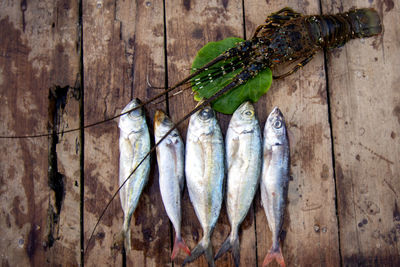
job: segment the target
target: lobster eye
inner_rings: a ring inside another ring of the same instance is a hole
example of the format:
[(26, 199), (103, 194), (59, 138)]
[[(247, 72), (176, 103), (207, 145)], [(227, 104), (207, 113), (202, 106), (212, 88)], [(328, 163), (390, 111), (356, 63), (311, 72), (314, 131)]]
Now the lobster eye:
[(273, 127), (277, 129), (281, 128), (282, 124), (281, 121), (277, 120), (273, 123)]

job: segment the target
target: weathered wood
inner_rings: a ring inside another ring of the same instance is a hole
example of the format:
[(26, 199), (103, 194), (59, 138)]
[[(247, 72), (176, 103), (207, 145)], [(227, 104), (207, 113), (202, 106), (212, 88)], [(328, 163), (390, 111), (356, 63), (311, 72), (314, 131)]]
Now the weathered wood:
[[(96, 122), (115, 115), (121, 111), (124, 106), (131, 99), (131, 68), (125, 55), (125, 42), (120, 39), (121, 31), (121, 22), (116, 20), (115, 13), (115, 1), (83, 1), (83, 44), (85, 124)], [(85, 130), (85, 197), (84, 201), (85, 209), (85, 247), (94, 226), (106, 204), (118, 187), (118, 170), (119, 162), (118, 139), (119, 135), (117, 121), (111, 121)], [(118, 196), (112, 203), (105, 214), (85, 255), (85, 263), (89, 266), (94, 266), (100, 263), (110, 266), (121, 265), (121, 258), (119, 252), (112, 249), (115, 236), (120, 232), (122, 223), (122, 211)]]
[[(284, 114), (290, 135), (291, 163), (291, 180), (289, 184), (288, 202), (283, 230), (283, 255), (288, 266), (339, 266), (338, 236), (335, 209), (335, 192), (333, 175), (330, 133), (328, 119), (328, 109), (326, 93), (326, 84), (323, 53), (319, 52), (308, 65), (294, 74), (282, 80), (274, 80), (268, 93), (257, 105), (258, 114), (263, 127), (269, 113), (274, 106), (278, 106)], [(307, 3), (290, 1), (280, 1), (276, 3), (271, 1), (267, 4), (263, 1), (245, 2), (247, 35), (251, 36), (256, 26), (263, 23), (268, 14), (275, 12), (286, 6), (290, 6), (296, 11), (306, 14), (319, 14), (318, 1), (308, 1)], [(266, 217), (258, 196), (256, 202), (258, 266), (262, 266), (263, 260), (271, 246), (271, 234), (268, 228)], [(277, 74), (285, 72), (281, 67), (272, 71)]]
[[(2, 215), (0, 234), (2, 238), (0, 245), (2, 266), (41, 266), (50, 264), (77, 265), (79, 260), (79, 198), (74, 182), (79, 174), (79, 163), (76, 159), (75, 145), (76, 133), (59, 137), (59, 143), (54, 142), (54, 150), (48, 150), (49, 139), (45, 137), (34, 139), (2, 139), (0, 143), (2, 152), (1, 165), (1, 183), (0, 196)], [(78, 107), (70, 89), (65, 99), (66, 105), (64, 114), (60, 108), (49, 109), (49, 90), (56, 87), (73, 88), (78, 72), (78, 54), (76, 50), (78, 13), (77, 3), (71, 3), (67, 1), (44, 1), (32, 3), (28, 1), (1, 1), (0, 6), (0, 87), (1, 93), (2, 135), (27, 135), (47, 132), (50, 117), (58, 116), (58, 128), (63, 129), (77, 126), (77, 115)], [(52, 166), (59, 179), (56, 190), (60, 197), (56, 207), (54, 192), (50, 187), (54, 185), (48, 176), (48, 154), (53, 152), (51, 156), (57, 164)]]
[[(167, 50), (168, 60), (168, 82), (171, 86), (189, 74), (189, 69), (198, 50), (209, 41), (218, 41), (230, 36), (244, 37), (243, 30), (243, 20), (242, 1), (182, 1), (184, 2), (166, 3)], [(189, 199), (187, 190), (185, 190), (183, 205), (183, 237), (192, 250), (202, 238), (202, 230)], [(256, 266), (254, 219), (251, 211), (242, 226), (241, 243), (241, 262), (250, 266)], [(181, 94), (169, 100), (169, 111), (173, 120), (177, 121), (196, 106), (189, 89)], [(229, 234), (230, 228), (224, 203), (218, 222), (212, 237), (213, 250), (215, 254)], [(234, 266), (230, 252), (216, 261), (216, 266)], [(230, 116), (219, 115), (219, 121), (223, 132), (226, 132)], [(203, 256), (188, 266), (208, 266)], [(182, 136), (186, 137), (187, 121), (179, 127)], [(183, 253), (176, 262), (181, 263), (184, 258)]]
[[(165, 77), (164, 36), (164, 28), (163, 5), (162, 1), (148, 1), (142, 0), (136, 2), (136, 22), (135, 26), (125, 40), (131, 40), (133, 51), (133, 96), (138, 97), (143, 100), (153, 97), (161, 91), (148, 87), (148, 81), (155, 86), (163, 86), (165, 83)], [(134, 215), (135, 222), (132, 231), (133, 238), (132, 243), (134, 251), (130, 252), (129, 258), (131, 262), (130, 266), (172, 266), (170, 258), (172, 251), (171, 242), (171, 233), (170, 224), (163, 205), (160, 193), (158, 179), (158, 170), (156, 166), (156, 156), (153, 152), (152, 157), (151, 171), (149, 182), (142, 195), (137, 209)], [(165, 109), (165, 100), (161, 99), (156, 102), (161, 104), (147, 106), (146, 111), (148, 124), (151, 134), (153, 131), (153, 121), (156, 108)], [(133, 14), (127, 12), (119, 17), (123, 24)], [(123, 9), (123, 1), (119, 1), (121, 13)], [(125, 27), (129, 27), (128, 23)]]
[[(262, 23), (268, 14), (288, 5), (305, 14), (346, 12), (350, 7), (365, 7), (370, 5), (378, 10), (383, 19), (385, 31), (382, 36), (351, 41), (342, 48), (327, 52), (326, 75), (323, 52), (318, 53), (311, 63), (296, 73), (282, 80), (274, 81), (269, 92), (256, 105), (262, 129), (272, 106), (279, 106), (285, 115), (290, 133), (292, 163), (288, 205), (283, 237), (283, 253), (288, 266), (400, 266), (399, 228), (400, 224), (399, 200), (400, 146), (400, 94), (398, 89), (400, 70), (400, 47), (398, 40), (400, 14), (398, 5), (392, 1), (351, 1), (344, 4), (333, 1), (242, 1), (238, 0), (226, 1), (166, 1), (166, 26), (161, 1), (143, 1), (99, 0), (83, 2), (84, 79), (85, 91), (85, 125), (117, 115), (134, 96), (146, 100), (161, 91), (148, 87), (147, 81), (156, 86), (163, 86), (165, 69), (164, 52), (168, 61), (168, 84), (172, 85), (187, 75), (197, 51), (209, 41), (217, 41), (229, 36), (244, 37), (243, 14), (247, 38), (251, 37), (256, 26)], [(46, 133), (50, 118), (60, 115), (58, 128), (67, 130), (78, 126), (78, 107), (75, 88), (79, 70), (78, 1), (12, 1), (0, 1), (0, 112), (2, 119), (0, 135)], [(78, 132), (62, 135), (51, 158), (51, 139), (0, 139), (1, 158), (0, 163), (0, 251), (2, 266), (41, 266), (50, 265), (77, 266), (79, 262), (79, 145)], [(170, 260), (173, 232), (160, 197), (155, 155), (153, 155), (151, 177), (132, 220), (132, 250), (126, 253), (127, 266), (174, 266), (182, 263), (186, 254), (180, 253), (174, 265)], [(101, 212), (118, 186), (118, 129), (116, 120), (85, 130), (85, 244)], [(122, 264), (121, 252), (114, 248), (114, 241), (122, 227), (122, 211), (118, 195), (102, 220), (86, 255), (86, 266), (118, 266)], [(260, 266), (271, 244), (271, 236), (258, 192), (254, 204), (242, 226), (241, 236), (241, 266)], [(182, 236), (192, 250), (203, 234), (185, 188), (183, 204)], [(188, 90), (169, 99), (169, 113), (175, 122), (196, 105)], [(212, 240), (215, 254), (230, 231), (224, 204)], [(61, 209), (58, 219), (54, 221), (57, 205), (54, 191), (50, 189), (48, 180), (51, 173), (62, 179)], [(68, 88), (66, 108), (63, 112), (48, 97), (50, 89)], [(148, 106), (146, 110), (150, 130), (155, 108), (167, 109), (164, 99), (160, 104)], [(216, 262), (216, 266), (235, 266), (228, 252)], [(224, 134), (231, 116), (218, 115)], [(202, 257), (188, 266), (208, 266)], [(187, 126), (186, 122), (178, 128), (185, 139)], [(51, 248), (48, 236), (50, 228), (55, 239)], [(167, 51), (164, 51), (164, 25), (166, 29)], [(335, 181), (337, 194), (337, 212), (335, 208)], [(280, 67), (276, 73), (285, 72)]]
[[(163, 50), (163, 9), (161, 1), (157, 3), (141, 1), (134, 2), (116, 1), (84, 1), (83, 17), (84, 33), (85, 97), (85, 117), (86, 123), (98, 121), (118, 114), (127, 103), (134, 97), (145, 99), (158, 92), (147, 88), (146, 79), (163, 84), (163, 67), (164, 63)], [(119, 151), (118, 147), (119, 131), (116, 120), (87, 130), (85, 137), (85, 175), (86, 237), (87, 239), (106, 204), (119, 186), (118, 181)], [(163, 208), (159, 192), (154, 160), (150, 180), (140, 200), (131, 225), (133, 251), (126, 251), (127, 266), (155, 266), (169, 261), (170, 243), (170, 235), (168, 219), (163, 212)], [(120, 252), (113, 248), (113, 243), (122, 229), (122, 211), (118, 195), (106, 213), (95, 235), (95, 241), (89, 247), (87, 262), (90, 267), (99, 263), (103, 265), (121, 265)], [(152, 128), (152, 120), (148, 120), (149, 129)], [(148, 115), (153, 116), (153, 110)]]
[(338, 4), (334, 1), (322, 1), (324, 13), (347, 11), (350, 7), (374, 7), (383, 19), (385, 33), (377, 37), (353, 40), (343, 47), (328, 53), (328, 72), (335, 159), (335, 164), (340, 232), (340, 243), (343, 266), (400, 266), (400, 221), (399, 204), (400, 182), (399, 178), (400, 168), (400, 95), (399, 91), (400, 73), (400, 49), (398, 41), (399, 25), (400, 18), (399, 6), (392, 1), (378, 1), (368, 4), (364, 1), (352, 1)]

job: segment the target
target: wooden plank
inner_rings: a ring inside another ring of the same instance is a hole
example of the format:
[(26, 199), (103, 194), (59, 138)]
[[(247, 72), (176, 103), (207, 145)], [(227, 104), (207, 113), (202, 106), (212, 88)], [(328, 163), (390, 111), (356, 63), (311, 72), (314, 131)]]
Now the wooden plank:
[[(168, 58), (168, 82), (170, 86), (182, 79), (189, 74), (189, 70), (196, 53), (202, 46), (211, 41), (218, 41), (228, 37), (234, 36), (243, 38), (243, 24), (242, 1), (209, 1), (205, 2), (197, 1), (175, 1), (171, 3), (166, 1), (167, 52)], [(185, 190), (183, 205), (183, 237), (192, 250), (202, 237), (202, 230), (189, 199), (187, 190)], [(240, 236), (241, 244), (241, 265), (256, 266), (255, 243), (255, 235), (253, 215), (252, 210), (242, 225), (242, 232)], [(177, 121), (193, 108), (196, 104), (189, 90), (169, 100), (169, 111), (173, 120)], [(218, 222), (213, 234), (212, 241), (214, 253), (216, 253), (229, 233), (230, 228), (224, 203)], [(228, 253), (216, 261), (216, 266), (234, 266), (232, 256)], [(222, 131), (226, 132), (230, 116), (218, 115)], [(208, 266), (203, 256), (188, 266)], [(178, 128), (185, 138), (188, 120)], [(184, 258), (182, 253), (176, 263), (181, 264)]]
[[(48, 184), (48, 138), (0, 140), (2, 154), (1, 165), (1, 187), (0, 191), (1, 209), (0, 234), (2, 238), (0, 244), (2, 266), (34, 266), (58, 264), (67, 265), (78, 265), (79, 255), (79, 228), (74, 228), (79, 220), (79, 198), (76, 199), (76, 190), (74, 186), (74, 178), (79, 170), (79, 163), (74, 152), (70, 152), (69, 147), (75, 147), (76, 133), (61, 137), (53, 155), (58, 167), (55, 171), (60, 173), (59, 191), (61, 198), (58, 204), (59, 212), (55, 210), (53, 193)], [(47, 133), (49, 97), (49, 89), (55, 86), (67, 88), (73, 87), (78, 73), (78, 54), (76, 50), (78, 13), (77, 4), (66, 1), (43, 1), (36, 3), (25, 1), (1, 1), (0, 6), (0, 75), (2, 127), (2, 135), (22, 135), (40, 133)], [(60, 129), (76, 126), (78, 106), (70, 91), (63, 115), (60, 109), (53, 109), (58, 115)], [(48, 235), (50, 227), (54, 230), (51, 234), (54, 239), (53, 245)], [(52, 218), (48, 216), (52, 209), (55, 213)]]
[[(84, 31), (85, 98), (85, 115), (86, 123), (98, 121), (119, 114), (123, 107), (134, 97), (146, 99), (159, 92), (152, 90), (147, 90), (146, 79), (163, 84), (163, 67), (164, 63), (163, 50), (163, 13), (162, 2), (134, 1), (84, 1), (83, 17)], [(118, 145), (119, 132), (116, 120), (87, 130), (85, 137), (85, 212), (86, 241), (106, 204), (118, 187), (119, 150)], [(158, 187), (158, 183), (153, 160), (151, 177), (132, 220), (132, 251), (127, 252), (127, 266), (155, 266), (169, 261), (170, 243), (170, 234), (168, 220), (164, 213)], [(86, 260), (89, 266), (100, 265), (121, 265), (121, 258), (118, 251), (112, 249), (115, 238), (121, 231), (123, 214), (118, 196), (112, 203), (100, 224), (95, 236), (95, 241), (90, 245)], [(152, 128), (151, 120), (148, 121), (149, 128)], [(153, 111), (147, 115), (153, 116)]]
[[(148, 1), (142, 0), (136, 2), (136, 23), (129, 36), (134, 40), (132, 47), (134, 52), (133, 63), (133, 96), (138, 97), (143, 100), (148, 99), (159, 93), (157, 89), (148, 88), (148, 82), (152, 83), (156, 86), (162, 86), (165, 84), (164, 39), (164, 26), (163, 5), (162, 1)], [(132, 263), (127, 266), (172, 266), (170, 256), (172, 252), (171, 242), (171, 232), (169, 220), (164, 209), (159, 188), (158, 177), (158, 172), (155, 153), (151, 155), (152, 159), (151, 170), (149, 182), (144, 191), (135, 214), (135, 225), (131, 235), (135, 237), (132, 242), (134, 251), (128, 256)], [(153, 120), (156, 108), (165, 109), (165, 102), (161, 99), (156, 102), (161, 104), (147, 106), (146, 108), (148, 125), (151, 133), (153, 132)], [(120, 19), (123, 23), (133, 15), (125, 11), (126, 13), (121, 14)], [(124, 1), (119, 1), (120, 6), (119, 11), (123, 13), (124, 7)]]
[(350, 7), (374, 7), (383, 19), (385, 34), (375, 37), (350, 41), (347, 45), (328, 54), (328, 70), (335, 158), (336, 181), (338, 190), (338, 206), (340, 230), (340, 241), (343, 266), (400, 266), (400, 223), (399, 202), (400, 182), (399, 178), (400, 168), (400, 145), (399, 141), (400, 125), (400, 95), (399, 91), (400, 71), (400, 48), (398, 40), (399, 24), (393, 22), (400, 21), (399, 6), (392, 1), (377, 1), (367, 4), (363, 1), (350, 1), (340, 4), (334, 1), (322, 1), (324, 13), (347, 11)]
[[(282, 80), (274, 80), (268, 93), (257, 105), (258, 114), (263, 127), (269, 113), (274, 106), (278, 106), (285, 116), (290, 134), (291, 174), (292, 178), (289, 184), (288, 203), (285, 218), (283, 240), (283, 253), (287, 266), (339, 266), (339, 255), (337, 225), (335, 210), (335, 195), (331, 151), (331, 140), (329, 128), (323, 53), (319, 52), (308, 65), (294, 74)], [(276, 2), (266, 1), (245, 1), (246, 32), (250, 37), (256, 26), (263, 22), (268, 14), (275, 12), (286, 6), (290, 6), (296, 11), (306, 14), (319, 14), (319, 1), (282, 1)], [(258, 195), (256, 199), (256, 215), (258, 266), (262, 266), (263, 260), (271, 246), (271, 234), (268, 228), (266, 218)], [(283, 73), (284, 69), (280, 68), (273, 73)]]

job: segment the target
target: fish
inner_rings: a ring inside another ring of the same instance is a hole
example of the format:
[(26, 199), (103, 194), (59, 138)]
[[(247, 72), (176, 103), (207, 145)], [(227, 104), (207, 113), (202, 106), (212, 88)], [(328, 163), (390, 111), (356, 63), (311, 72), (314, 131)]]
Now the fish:
[(268, 222), (269, 229), (272, 233), (272, 246), (265, 258), (262, 266), (265, 267), (275, 259), (281, 267), (285, 267), (285, 264), (281, 249), (279, 240), (283, 225), (286, 202), (288, 190), (290, 162), (289, 140), (284, 117), (278, 107), (275, 107), (269, 115), (265, 124), (264, 133), (263, 158), (263, 163), (261, 179), (261, 199)]
[(226, 149), (227, 187), (226, 196), (226, 204), (227, 212), (231, 228), (230, 234), (224, 242), (214, 258), (216, 260), (231, 248), (235, 266), (238, 267), (240, 262), (240, 248), (238, 231), (240, 226), (247, 214), (250, 207), (259, 184), (259, 178), (261, 170), (262, 156), (262, 143), (260, 127), (258, 120), (255, 115), (254, 106), (248, 101), (240, 105), (233, 114), (229, 124), (225, 139)]
[(126, 113), (120, 117), (119, 124), (120, 133), (119, 146), (120, 151), (119, 182), (121, 188), (120, 193), (120, 200), (124, 215), (121, 237), (124, 243), (125, 248), (131, 250), (131, 242), (130, 225), (132, 216), (136, 208), (143, 189), (148, 181), (150, 169), (150, 156), (145, 159), (135, 172), (133, 171), (143, 159), (150, 150), (150, 137), (143, 108), (132, 110), (141, 104), (140, 99), (134, 99), (122, 110), (121, 114)]
[(223, 199), (224, 169), (224, 143), (221, 131), (215, 113), (211, 107), (207, 105), (192, 115), (190, 118), (187, 135), (186, 144), (185, 170), (187, 186), (190, 200), (203, 230), (203, 237), (192, 251), (190, 256), (186, 257), (182, 266), (193, 261), (204, 253), (209, 266), (215, 266), (213, 255), (211, 240), (211, 236), (219, 216)]
[[(190, 256), (190, 250), (182, 238), (181, 233), (181, 199), (185, 181), (184, 176), (184, 159), (185, 157), (184, 144), (176, 128), (157, 146), (156, 151), (159, 174), (159, 185), (163, 203), (168, 216), (174, 227), (176, 234), (171, 259), (174, 260), (180, 249), (181, 249)], [(157, 110), (154, 119), (154, 132), (155, 142), (158, 143), (161, 139), (170, 129), (174, 128), (174, 125), (170, 118), (161, 110)]]

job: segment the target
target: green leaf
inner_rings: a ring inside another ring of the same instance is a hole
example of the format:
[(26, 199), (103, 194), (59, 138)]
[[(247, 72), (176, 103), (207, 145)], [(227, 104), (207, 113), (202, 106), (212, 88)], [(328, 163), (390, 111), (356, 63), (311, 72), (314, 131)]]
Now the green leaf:
[[(261, 96), (267, 92), (272, 82), (272, 71), (268, 68), (259, 72), (259, 74), (247, 82), (232, 90), (212, 102), (212, 107), (217, 111), (226, 114), (232, 114), (241, 103), (248, 101), (257, 102)], [(217, 73), (221, 73), (221, 67), (228, 69), (232, 60), (227, 60), (218, 63), (209, 68), (210, 69), (196, 76), (196, 78), (200, 78), (201, 84), (195, 84), (199, 81), (193, 80), (192, 83), (192, 89), (195, 93), (194, 100), (199, 101), (204, 98), (209, 98), (228, 84), (229, 84), (233, 77), (239, 73), (243, 68), (238, 66), (235, 71), (231, 71), (220, 77), (216, 77)], [(215, 42), (210, 42), (200, 49), (192, 65), (192, 72), (206, 64), (230, 48), (235, 47), (239, 42), (243, 42), (243, 39), (233, 37), (229, 37), (221, 41)], [(212, 77), (213, 82), (209, 82), (208, 77)]]

